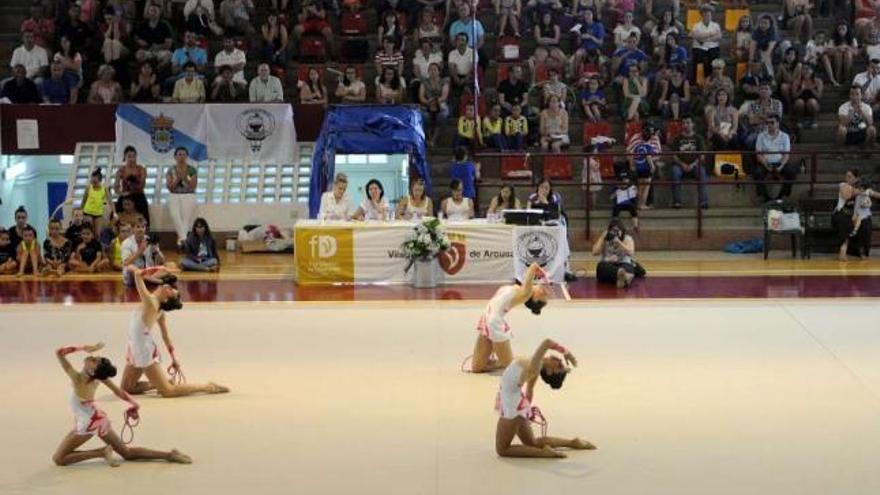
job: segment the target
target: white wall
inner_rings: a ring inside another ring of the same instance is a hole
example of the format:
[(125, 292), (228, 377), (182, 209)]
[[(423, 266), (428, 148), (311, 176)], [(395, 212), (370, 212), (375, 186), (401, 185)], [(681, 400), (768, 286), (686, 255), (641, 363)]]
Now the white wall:
[(49, 218), (47, 186), (48, 182), (62, 182), (67, 183), (69, 177), (70, 165), (61, 165), (59, 156), (5, 156), (3, 161), (10, 164), (23, 163), (27, 166), (24, 172), (13, 180), (7, 180), (0, 176), (0, 197), (4, 203), (0, 207), (0, 226), (8, 228), (14, 224), (14, 211), (22, 204), (28, 211), (30, 224), (36, 228), (40, 239), (44, 238)]

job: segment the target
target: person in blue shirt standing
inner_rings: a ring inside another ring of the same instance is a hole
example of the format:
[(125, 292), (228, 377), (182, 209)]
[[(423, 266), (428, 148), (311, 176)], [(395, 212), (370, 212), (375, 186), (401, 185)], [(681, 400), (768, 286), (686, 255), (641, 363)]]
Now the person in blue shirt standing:
[(483, 46), (485, 42), (485, 30), (483, 24), (478, 20), (474, 21), (471, 14), (471, 8), (469, 3), (461, 3), (458, 7), (458, 11), (459, 19), (453, 22), (450, 26), (448, 35), (450, 40), (455, 40), (459, 34), (467, 34), (468, 46), (477, 51), (478, 64), (485, 71), (490, 59), (483, 50)]
[(450, 178), (460, 180), (463, 186), (463, 196), (471, 199), (476, 203), (476, 181), (480, 179), (480, 165), (471, 161), (468, 156), (468, 150), (464, 147), (458, 147), (455, 151), (454, 159), (450, 169)]
[(581, 67), (588, 53), (600, 53), (603, 45), (606, 34), (605, 26), (600, 22), (594, 20), (595, 14), (591, 9), (587, 9), (582, 13), (583, 19), (577, 34), (580, 41), (580, 46), (576, 51), (572, 60), (572, 74), (581, 74)]
[(42, 97), (44, 103), (59, 104), (73, 104), (77, 102), (78, 96), (78, 80), (73, 74), (65, 72), (61, 62), (56, 61), (51, 64), (50, 71), (50, 77), (42, 81), (41, 88)]

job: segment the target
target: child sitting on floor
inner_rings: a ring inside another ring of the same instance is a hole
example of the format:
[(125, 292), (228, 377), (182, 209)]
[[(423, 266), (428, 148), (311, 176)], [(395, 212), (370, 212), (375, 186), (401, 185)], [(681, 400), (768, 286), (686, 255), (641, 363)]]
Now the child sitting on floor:
[(39, 275), (42, 264), (42, 257), (38, 242), (36, 238), (36, 231), (30, 226), (26, 226), (22, 231), (22, 241), (18, 247), (17, 258), (19, 267), (18, 272), (19, 277), (27, 272)]
[(196, 271), (208, 271), (213, 272), (219, 270), (219, 259), (216, 247), (216, 243), (211, 233), (209, 226), (204, 218), (197, 218), (193, 224), (192, 231), (188, 234), (185, 245), (185, 253), (180, 261), (180, 265), (183, 270)]
[(854, 207), (852, 220), (853, 229), (849, 237), (855, 237), (860, 229), (862, 221), (871, 216), (872, 201), (871, 196), (872, 190), (870, 186), (870, 182), (862, 177), (857, 186), (857, 195), (854, 202)]
[(0, 274), (13, 274), (17, 272), (18, 266), (16, 252), (13, 250), (9, 233), (6, 229), (0, 228)]
[(123, 262), (121, 248), (122, 244), (131, 234), (131, 224), (117, 220), (113, 224), (112, 228), (115, 235), (105, 249), (105, 254), (109, 262), (112, 269), (120, 272), (123, 268)]
[(80, 233), (81, 237), (81, 241), (70, 260), (70, 266), (72, 271), (84, 273), (93, 273), (108, 270), (110, 266), (108, 260), (104, 257), (100, 243), (96, 239), (92, 230), (88, 228), (83, 228)]

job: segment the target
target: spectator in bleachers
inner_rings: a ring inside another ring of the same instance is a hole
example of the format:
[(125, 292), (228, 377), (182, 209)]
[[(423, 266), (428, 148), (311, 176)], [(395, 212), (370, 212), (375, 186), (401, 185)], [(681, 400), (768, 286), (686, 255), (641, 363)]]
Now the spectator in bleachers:
[(597, 56), (601, 52), (606, 34), (605, 26), (595, 18), (595, 12), (589, 8), (583, 11), (579, 30), (577, 32), (579, 44), (572, 59), (571, 73), (577, 75), (582, 73), (582, 66), (588, 54), (593, 54)]
[(465, 221), (474, 218), (475, 214), (475, 208), (473, 199), (464, 195), (464, 188), (461, 180), (455, 178), (450, 181), (450, 196), (442, 200), (440, 210), (444, 219), (452, 221)]
[[(125, 70), (120, 70), (120, 73), (127, 72), (127, 60), (129, 53), (127, 46), (130, 42), (130, 26), (126, 20), (122, 17), (121, 12), (112, 7), (106, 7), (104, 12), (103, 21), (99, 26), (99, 30), (103, 39), (101, 50), (104, 63), (116, 65), (125, 65)], [(129, 81), (128, 76), (125, 81)]]
[(501, 116), (501, 106), (495, 103), (489, 110), (489, 114), (483, 117), (482, 122), (482, 133), (484, 145), (489, 148), (500, 151), (504, 151), (508, 149), (507, 142), (504, 133), (504, 121)]
[(157, 82), (156, 75), (150, 62), (143, 62), (139, 68), (137, 76), (131, 85), (129, 96), (132, 102), (141, 103), (154, 103), (160, 101), (160, 86)]
[(53, 218), (48, 222), (48, 234), (43, 243), (43, 258), (45, 263), (42, 274), (47, 275), (63, 276), (67, 269), (72, 252), (72, 247), (70, 241), (61, 234), (62, 226), (60, 220)]
[(352, 220), (386, 220), (391, 210), (387, 201), (384, 197), (384, 188), (379, 180), (375, 179), (370, 179), (364, 188), (367, 193), (359, 206), (352, 215)]
[[(673, 207), (677, 209), (682, 208), (681, 191), (681, 183), (683, 178), (693, 178), (699, 182), (698, 189), (699, 203), (701, 208), (708, 209), (708, 188), (705, 184), (706, 179), (705, 156), (701, 154), (697, 155), (684, 153), (675, 155), (672, 167), (672, 178), (674, 182), (672, 190), (673, 196)], [(706, 150), (705, 143), (702, 137), (695, 132), (694, 119), (689, 116), (684, 116), (682, 120), (682, 132), (676, 138), (673, 144), (673, 149), (679, 152), (700, 152)]]
[(376, 98), (378, 103), (392, 105), (401, 104), (404, 100), (406, 87), (406, 83), (404, 79), (396, 69), (389, 67), (385, 67), (375, 79), (374, 82), (376, 89)]
[(360, 77), (357, 68), (353, 66), (347, 66), (342, 77), (337, 86), (335, 92), (336, 97), (340, 99), (343, 103), (364, 103), (366, 100), (366, 85)]
[(27, 31), (22, 34), (22, 45), (14, 49), (10, 62), (10, 68), (20, 64), (26, 68), (26, 77), (39, 84), (46, 73), (49, 64), (48, 55), (44, 48), (34, 43), (34, 33)]
[(383, 40), (390, 38), (395, 46), (399, 47), (402, 52), (405, 48), (406, 30), (401, 24), (398, 15), (394, 10), (387, 10), (382, 13), (378, 27), (378, 39)]
[(458, 33), (455, 39), (456, 43), (455, 48), (449, 52), (447, 59), (448, 70), (453, 88), (457, 91), (472, 88), (474, 80), (474, 66), (473, 61), (474, 53), (472, 48), (468, 46), (468, 35), (464, 33)]
[(299, 99), (301, 104), (311, 104), (326, 105), (328, 102), (328, 94), (327, 89), (321, 79), (321, 72), (315, 67), (309, 67), (305, 81), (301, 80), (297, 82), (297, 86), (299, 94)]
[(0, 226), (0, 274), (4, 275), (8, 275), (16, 273), (18, 268), (17, 258), (15, 249), (11, 247), (9, 233), (10, 232)]
[[(423, 39), (428, 39), (435, 43), (442, 42), (443, 36), (442, 27), (437, 24), (435, 11), (429, 8), (423, 8), (419, 16), (419, 22), (417, 28), (413, 30), (413, 35), (416, 46), (420, 46)], [(417, 0), (414, 4), (422, 0)]]
[(229, 35), (223, 38), (223, 49), (216, 54), (214, 60), (214, 66), (217, 68), (227, 66), (231, 68), (233, 72), (233, 80), (242, 85), (247, 86), (247, 80), (245, 79), (244, 70), (247, 62), (245, 52), (235, 47), (235, 39)]
[(684, 75), (690, 72), (687, 69), (689, 60), (686, 48), (678, 44), (678, 36), (675, 34), (671, 34), (666, 37), (665, 42), (658, 50), (660, 55), (656, 69), (656, 81), (661, 82), (669, 79), (672, 73), (673, 67), (678, 66)]
[(97, 79), (91, 85), (88, 97), (88, 103), (97, 104), (114, 104), (119, 103), (122, 99), (122, 88), (118, 81), (115, 80), (115, 70), (109, 65), (104, 64), (98, 70)]
[(57, 25), (57, 35), (62, 36), (66, 36), (71, 42), (73, 50), (83, 54), (87, 57), (94, 53), (93, 46), (94, 33), (90, 26), (86, 23), (82, 21), (82, 12), (80, 6), (76, 3), (71, 3), (67, 11), (67, 16)]
[(637, 66), (640, 73), (645, 73), (647, 68), (649, 58), (642, 50), (638, 48), (638, 38), (634, 35), (627, 38), (626, 46), (616, 49), (612, 56), (612, 74), (617, 84), (623, 86), (626, 80), (631, 74), (630, 67)]
[(513, 185), (507, 184), (503, 184), (500, 189), (498, 194), (492, 197), (486, 213), (487, 217), (494, 215), (501, 215), (504, 209), (521, 209), (521, 204), (518, 198), (516, 197)]
[(727, 150), (736, 149), (739, 126), (739, 114), (736, 108), (732, 105), (730, 95), (727, 89), (721, 88), (715, 92), (712, 100), (712, 104), (706, 106), (705, 113), (707, 136), (714, 150)]
[(779, 38), (772, 16), (767, 13), (759, 17), (756, 29), (752, 33), (752, 38), (749, 50), (749, 60), (755, 62), (760, 62), (763, 67), (763, 71), (768, 74), (775, 74), (773, 66), (773, 53), (777, 45)]
[(184, 77), (185, 67), (191, 63), (200, 77), (204, 73), (208, 63), (207, 53), (205, 49), (197, 45), (197, 36), (195, 32), (187, 31), (184, 35), (184, 44), (173, 52), (171, 59), (172, 67), (172, 72), (175, 80)]
[[(638, 188), (633, 182), (629, 172), (624, 170), (617, 174), (617, 179), (616, 188), (612, 191), (611, 196), (612, 208), (611, 217), (615, 219), (619, 219), (621, 212), (629, 212), (633, 225), (634, 232), (639, 232), (638, 199)], [(599, 179), (602, 179), (600, 174)]]
[(792, 90), (794, 101), (794, 116), (800, 127), (808, 127), (814, 129), (818, 127), (816, 119), (820, 111), (820, 103), (824, 89), (824, 83), (821, 78), (816, 76), (814, 67), (810, 65), (804, 65), (802, 70), (800, 79), (796, 80)]
[(81, 233), (83, 229), (91, 228), (90, 224), (86, 222), (86, 218), (81, 207), (73, 207), (71, 214), (71, 218), (65, 231), (65, 237), (70, 240), (73, 249), (75, 249), (81, 241)]
[(521, 36), (520, 31), (520, 22), (522, 11), (522, 0), (493, 0), (496, 16), (499, 20), (498, 32), (498, 36), (505, 36), (509, 26), (513, 32), (515, 37), (519, 38)]
[(150, 224), (149, 205), (144, 191), (146, 184), (147, 172), (145, 167), (137, 162), (137, 151), (133, 146), (129, 145), (124, 148), (123, 155), (124, 162), (117, 170), (114, 181), (113, 192), (117, 200), (115, 209), (118, 214), (124, 210), (124, 204), (123, 200), (127, 198), (131, 199), (137, 212), (143, 216), (146, 223)]
[(263, 63), (258, 66), (258, 75), (252, 79), (249, 85), (249, 101), (252, 103), (274, 103), (283, 101), (283, 89), (280, 81), (277, 77), (270, 74), (270, 69), (268, 64)]
[(346, 192), (348, 181), (346, 174), (338, 172), (335, 176), (332, 190), (323, 193), (321, 198), (318, 218), (322, 220), (349, 220), (354, 210), (349, 196)]
[(642, 117), (647, 116), (650, 111), (650, 106), (648, 100), (648, 81), (641, 73), (639, 66), (634, 64), (629, 66), (629, 75), (623, 84), (623, 104), (621, 107), (621, 115), (627, 122), (640, 119)]
[(197, 72), (196, 63), (189, 61), (184, 64), (182, 77), (175, 82), (172, 97), (173, 103), (204, 103), (206, 98), (206, 91), (204, 83), (202, 79)]
[[(473, 24), (471, 14), (471, 6), (467, 3), (460, 3), (457, 10), (459, 18), (449, 26), (449, 39), (453, 40), (457, 40), (459, 34), (465, 34), (468, 47), (477, 51), (478, 57), (478, 63), (485, 69), (488, 65), (489, 59), (483, 52), (483, 46), (485, 42), (485, 29), (481, 21), (477, 20)], [(475, 40), (470, 38), (474, 32), (476, 36)]]
[(635, 277), (643, 277), (647, 272), (634, 260), (635, 250), (634, 240), (628, 233), (619, 218), (612, 218), (607, 229), (598, 236), (592, 248), (592, 254), (600, 257), (596, 270), (596, 279), (598, 283), (616, 284), (617, 288), (629, 288)]
[(615, 50), (625, 47), (628, 39), (632, 36), (636, 36), (636, 45), (640, 45), (642, 32), (640, 28), (633, 23), (634, 18), (634, 14), (632, 11), (628, 11), (623, 14), (622, 23), (618, 24), (613, 30), (613, 37)]
[(601, 87), (599, 77), (590, 77), (585, 87), (579, 94), (579, 98), (584, 114), (588, 122), (600, 122), (604, 120), (607, 107), (607, 100), (604, 91)]
[(680, 9), (679, 0), (646, 0), (644, 5), (647, 18), (644, 24), (644, 32), (649, 33), (654, 44), (662, 43), (666, 35), (672, 33), (680, 36), (685, 31), (685, 27), (680, 20)]
[(50, 47), (54, 41), (55, 27), (53, 20), (44, 17), (44, 10), (42, 5), (36, 3), (30, 6), (30, 16), (21, 23), (20, 30), (21, 33), (30, 32), (34, 34), (34, 43), (46, 49)]
[(287, 50), (289, 40), (287, 26), (279, 20), (279, 14), (273, 11), (268, 14), (266, 22), (262, 25), (261, 30), (263, 42), (262, 61), (273, 65), (282, 67), (286, 65), (288, 59)]
[(475, 162), (471, 160), (468, 153), (468, 149), (462, 146), (455, 147), (453, 163), (450, 166), (449, 174), (451, 178), (461, 181), (463, 188), (463, 196), (476, 200), (476, 182), (480, 180), (481, 176), (481, 167), (479, 162)]
[(771, 199), (766, 186), (763, 182), (768, 177), (785, 180), (776, 199), (784, 199), (791, 195), (792, 183), (797, 177), (798, 167), (790, 161), (791, 142), (789, 135), (780, 129), (780, 114), (770, 114), (766, 120), (766, 129), (758, 135), (755, 146), (757, 162), (751, 174), (756, 182), (756, 190), (765, 203)]
[(743, 138), (742, 141), (743, 147), (748, 150), (754, 149), (755, 143), (758, 135), (768, 129), (766, 125), (770, 116), (779, 116), (783, 114), (783, 105), (781, 101), (772, 97), (771, 82), (766, 80), (760, 83), (759, 88), (759, 95), (758, 99), (744, 102), (739, 109), (740, 123)]
[(604, 11), (605, 4), (605, 0), (573, 0), (571, 3), (570, 15), (576, 18), (583, 15), (588, 10), (593, 12), (596, 20), (600, 20), (602, 12)]
[(232, 66), (224, 65), (217, 68), (219, 74), (212, 84), (211, 95), (211, 101), (226, 103), (241, 102), (247, 100), (247, 88), (245, 84), (235, 80)]
[[(528, 104), (529, 85), (523, 79), (523, 71), (521, 65), (515, 65), (510, 68), (508, 72), (508, 77), (499, 84), (498, 89), (498, 100), (506, 114), (510, 114), (514, 106), (520, 106)], [(521, 108), (527, 114), (528, 108)]]
[(657, 170), (658, 157), (654, 155), (661, 153), (660, 142), (657, 136), (659, 129), (649, 122), (643, 125), (642, 132), (633, 136), (627, 144), (627, 155), (628, 167), (631, 175), (636, 177), (638, 181), (638, 206), (640, 210), (653, 208), (648, 204), (651, 187), (652, 179)]
[(775, 80), (779, 86), (779, 93), (787, 109), (792, 107), (794, 99), (793, 90), (795, 83), (801, 79), (802, 75), (803, 67), (797, 56), (797, 49), (793, 46), (786, 49), (782, 61), (777, 68)]
[(146, 9), (147, 13), (145, 19), (135, 31), (135, 39), (137, 47), (136, 58), (139, 62), (150, 61), (155, 63), (157, 71), (161, 72), (170, 64), (173, 32), (169, 23), (161, 18), (160, 7), (152, 3), (148, 3)]
[(534, 68), (545, 66), (549, 69), (554, 68), (559, 71), (563, 70), (566, 65), (567, 59), (565, 54), (560, 47), (561, 39), (561, 31), (559, 26), (550, 12), (545, 12), (540, 17), (534, 28), (534, 37), (537, 45), (533, 55), (534, 60), (532, 63)]
[(705, 4), (700, 8), (701, 16), (701, 20), (695, 24), (691, 31), (690, 36), (693, 41), (692, 48), (693, 68), (694, 72), (690, 79), (696, 80), (696, 74), (697, 68), (701, 63), (705, 69), (714, 60), (719, 57), (720, 51), (720, 43), (722, 39), (722, 31), (720, 25), (712, 19), (714, 10), (712, 6)]
[(0, 98), (6, 99), (13, 103), (19, 104), (40, 103), (41, 99), (38, 88), (34, 82), (26, 77), (27, 72), (23, 64), (17, 64), (13, 66), (13, 78), (9, 79), (3, 83), (2, 91), (0, 91)]
[(216, 20), (215, 10), (213, 0), (186, 0), (183, 9), (183, 13), (185, 20), (185, 27), (187, 31), (191, 31), (202, 37), (217, 36), (223, 35), (224, 31), (218, 24)]
[(28, 213), (24, 206), (19, 206), (14, 213), (14, 225), (8, 230), (11, 248), (13, 252), (17, 252), (18, 247), (22, 240), (24, 235), (24, 232), (27, 228), (34, 229), (28, 222)]
[(70, 75), (76, 78), (78, 87), (82, 87), (84, 82), (83, 77), (83, 72), (82, 68), (83, 58), (79, 52), (74, 51), (69, 39), (65, 36), (61, 36), (59, 50), (53, 55), (53, 61), (60, 62), (64, 69), (65, 73)]
[(831, 42), (826, 54), (830, 56), (833, 68), (833, 76), (832, 83), (838, 86), (834, 81), (844, 81), (849, 79), (851, 72), (853, 60), (858, 51), (858, 42), (848, 24), (845, 20), (841, 20), (837, 25), (831, 38)]
[(137, 6), (134, 0), (108, 0), (105, 6), (111, 6), (116, 10), (121, 13), (122, 17), (130, 24), (138, 17), (137, 10)]
[(117, 212), (117, 216), (118, 222), (131, 225), (135, 224), (141, 219), (145, 217), (135, 209), (135, 201), (130, 197), (126, 197), (121, 200), (122, 207), (121, 211)]
[(195, 219), (191, 230), (188, 234), (185, 242), (183, 255), (180, 259), (181, 268), (186, 271), (215, 272), (219, 270), (219, 257), (215, 241), (207, 221), (200, 217)]
[(859, 87), (854, 86), (850, 89), (849, 100), (841, 105), (838, 110), (838, 124), (836, 134), (836, 145), (857, 145), (862, 144), (869, 148), (873, 147), (877, 136), (871, 107), (862, 100), (862, 93)]
[(552, 96), (548, 103), (548, 107), (540, 113), (540, 130), (539, 128), (541, 146), (544, 151), (551, 150), (558, 153), (565, 147), (570, 146), (569, 125), (569, 117), (568, 113), (562, 106), (558, 97)]
[(671, 77), (667, 80), (661, 81), (661, 85), (659, 104), (661, 115), (667, 119), (678, 120), (685, 114), (690, 114), (691, 106), (691, 90), (689, 81), (685, 78), (682, 67), (678, 65), (674, 65), (671, 70)]
[(78, 94), (78, 80), (72, 75), (65, 73), (63, 66), (60, 62), (52, 62), (50, 69), (50, 77), (43, 80), (41, 90), (44, 103), (63, 104), (73, 104), (77, 102)]
[(394, 68), (398, 73), (402, 74), (404, 67), (404, 57), (401, 51), (397, 49), (396, 43), (394, 39), (390, 37), (382, 38), (382, 49), (377, 51), (374, 57), (374, 63), (378, 74), (386, 68)]
[(21, 276), (28, 272), (35, 275), (39, 274), (43, 263), (41, 251), (34, 227), (27, 226), (22, 231), (22, 237), (17, 249), (17, 253), (18, 269), (17, 276)]
[(402, 197), (398, 201), (396, 218), (410, 220), (417, 220), (434, 215), (432, 199), (425, 194), (425, 181), (421, 178), (416, 178), (411, 181), (410, 186), (409, 194)]
[(439, 45), (432, 42), (430, 38), (423, 38), (419, 43), (420, 48), (415, 53), (412, 64), (414, 80), (422, 81), (430, 77), (429, 68), (432, 64), (436, 64), (442, 69), (444, 61), (442, 52), (439, 49)]
[(738, 81), (739, 87), (739, 92), (742, 99), (747, 100), (754, 100), (760, 96), (760, 87), (762, 82), (766, 82), (772, 86), (773, 81), (771, 76), (762, 72), (763, 66), (758, 62), (754, 61), (747, 63), (745, 72), (742, 78)]
[(295, 37), (299, 38), (304, 34), (319, 34), (323, 35), (328, 44), (332, 42), (332, 29), (327, 19), (327, 14), (325, 9), (320, 0), (304, 0), (302, 6), (302, 11), (298, 17), (299, 24), (293, 28), (293, 33)]
[(719, 58), (712, 61), (711, 67), (711, 71), (706, 78), (703, 85), (703, 101), (704, 105), (711, 105), (714, 101), (714, 96), (717, 91), (722, 89), (726, 91), (729, 98), (732, 103), (732, 97), (735, 93), (735, 86), (733, 80), (725, 74), (725, 68), (726, 64), (723, 59)]
[(856, 75), (851, 84), (860, 88), (862, 92), (862, 101), (870, 105), (875, 113), (880, 110), (880, 103), (878, 103), (877, 98), (880, 93), (880, 59), (871, 59), (866, 70)]
[[(270, 6), (272, 10), (279, 12), (286, 12), (288, 8), (289, 0), (270, 0)], [(359, 8), (360, 4), (359, 0), (345, 0), (346, 5), (350, 5), (355, 8)]]
[(753, 29), (751, 15), (745, 14), (740, 17), (734, 32), (733, 49), (736, 62), (745, 62), (749, 60), (749, 55), (752, 39), (752, 33)]
[(812, 37), (813, 22), (810, 11), (813, 6), (811, 0), (784, 0), (783, 5), (783, 17), (786, 27), (792, 31), (795, 41), (805, 42)]
[(225, 31), (242, 36), (253, 37), (256, 31), (251, 21), (251, 18), (255, 10), (252, 0), (223, 0), (219, 7), (221, 20)]
[(196, 189), (198, 182), (198, 169), (189, 163), (189, 154), (187, 148), (180, 146), (175, 149), (174, 156), (175, 164), (167, 169), (165, 183), (168, 193), (168, 205), (169, 213), (177, 235), (177, 244), (179, 248), (183, 245), (187, 237), (188, 231), (198, 211), (198, 204), (196, 196)]
[(871, 19), (871, 23), (867, 25), (864, 40), (865, 49), (868, 59), (880, 58), (880, 16)]
[(565, 103), (569, 92), (569, 88), (561, 79), (559, 69), (553, 67), (548, 70), (548, 79), (537, 84), (542, 87), (541, 94), (541, 107), (546, 108), (549, 104), (550, 98), (554, 96), (558, 98), (562, 107), (565, 108)]
[(453, 146), (457, 148), (460, 147), (472, 148), (482, 144), (482, 137), (480, 124), (476, 120), (474, 104), (467, 104), (465, 107), (465, 113), (459, 116), (457, 124), (457, 133), (453, 141)]
[(522, 105), (514, 105), (510, 114), (505, 119), (504, 130), (505, 138), (510, 149), (518, 151), (525, 149), (529, 133), (528, 120), (522, 114)]
[(441, 77), (440, 65), (433, 63), (428, 68), (429, 75), (427, 79), (423, 80), (419, 88), (419, 101), (426, 126), (429, 147), (433, 148), (436, 144), (436, 139), (440, 128), (450, 114), (448, 103), (450, 89), (448, 79)]

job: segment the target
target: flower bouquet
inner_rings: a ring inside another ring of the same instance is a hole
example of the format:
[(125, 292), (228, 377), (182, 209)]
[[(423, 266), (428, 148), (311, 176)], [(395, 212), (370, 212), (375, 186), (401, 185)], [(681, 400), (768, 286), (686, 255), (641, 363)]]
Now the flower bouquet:
[(405, 241), (402, 243), (401, 248), (409, 261), (405, 270), (406, 274), (416, 261), (416, 260), (427, 261), (433, 260), (441, 252), (449, 249), (451, 245), (444, 228), (438, 219), (432, 218), (423, 221), (415, 226), (407, 236)]

